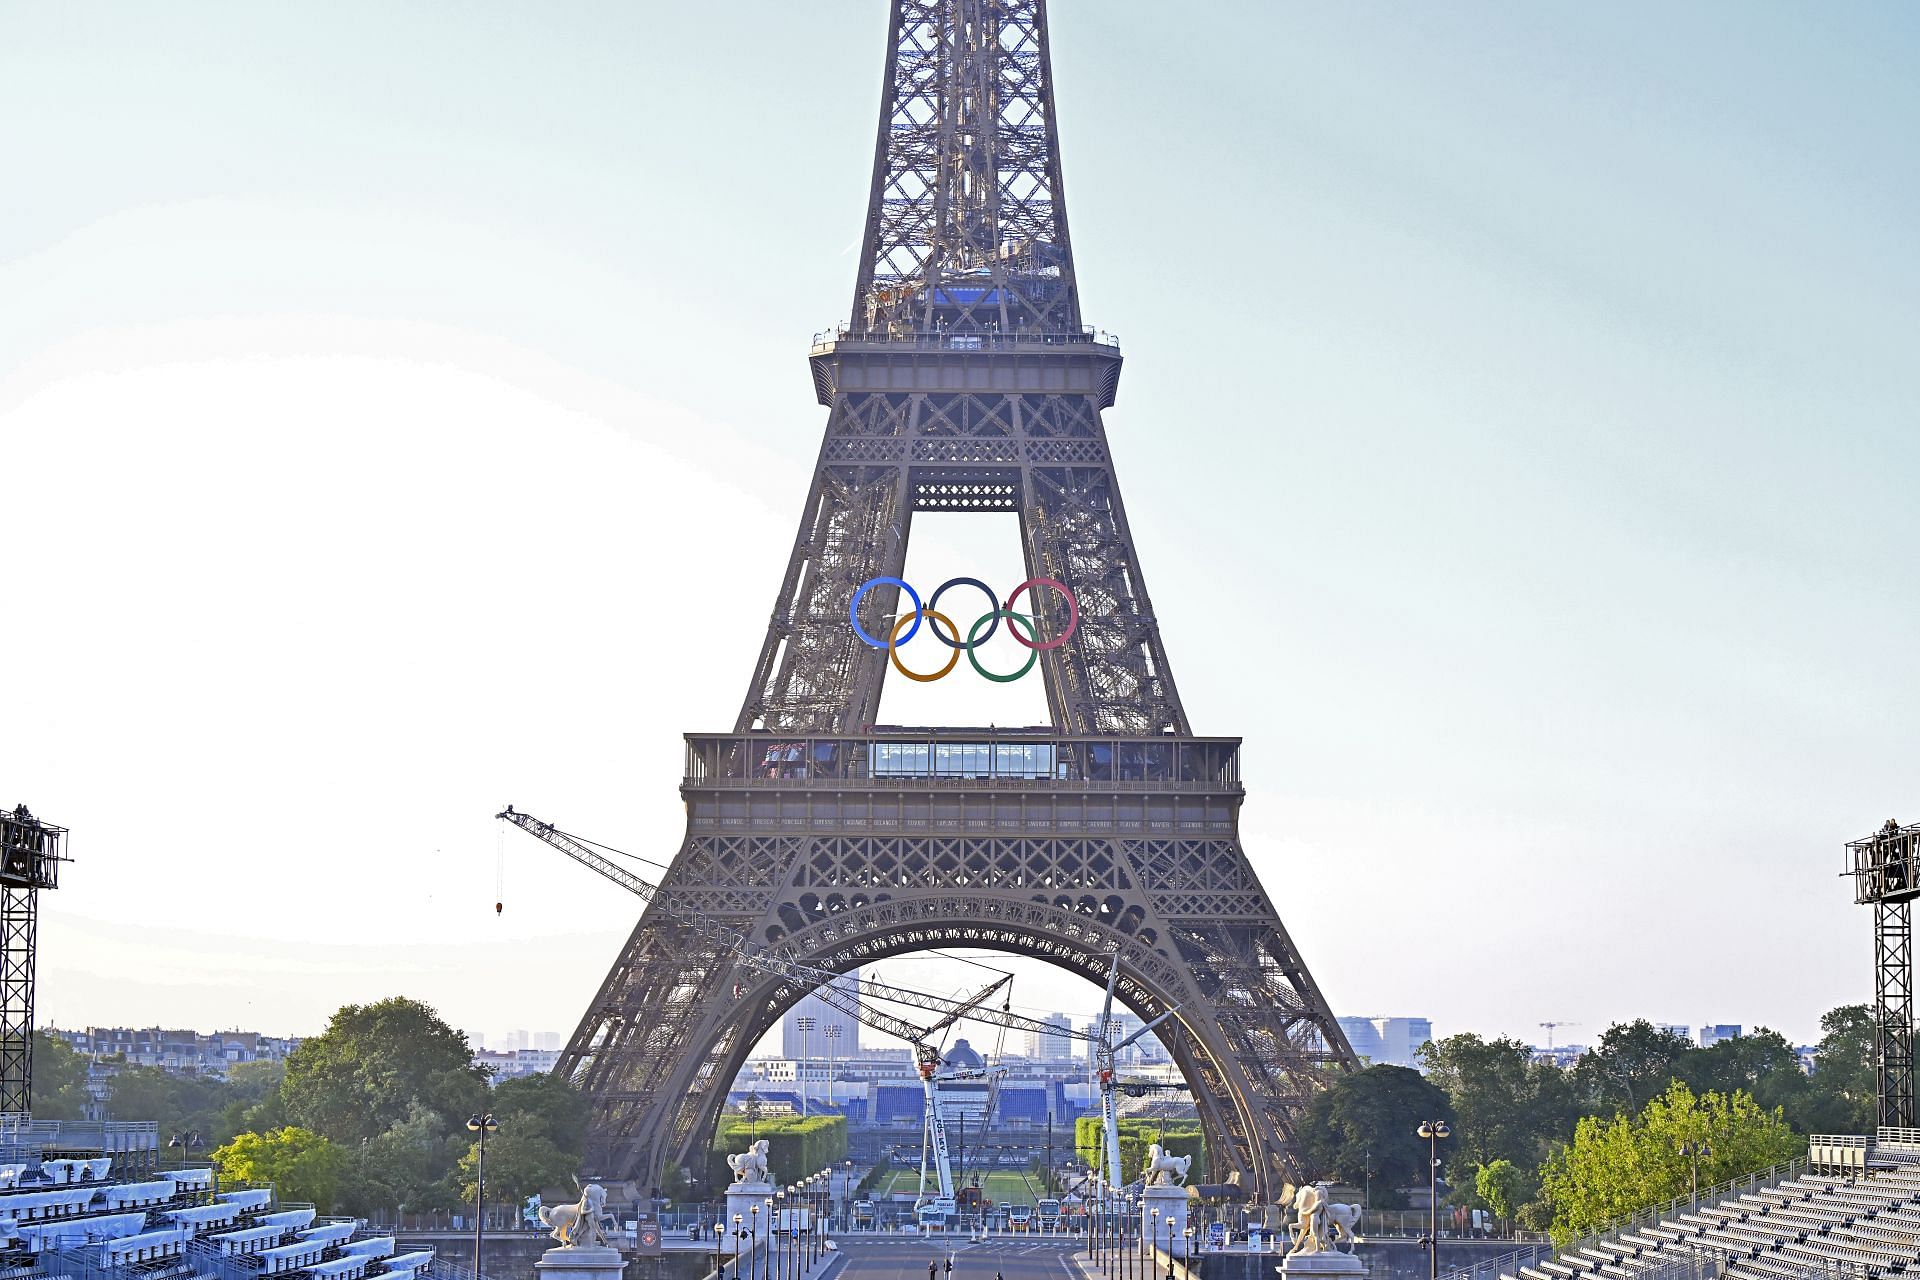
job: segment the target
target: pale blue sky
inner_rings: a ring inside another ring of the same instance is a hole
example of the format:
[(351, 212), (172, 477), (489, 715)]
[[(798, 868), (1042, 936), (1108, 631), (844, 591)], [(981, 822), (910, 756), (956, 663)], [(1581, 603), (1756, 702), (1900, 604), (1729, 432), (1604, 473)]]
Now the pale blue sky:
[[(1246, 844), (1340, 1013), (1431, 1015), (1438, 1027), (1586, 1038), (1618, 1017), (1773, 1024), (1804, 1040), (1826, 1007), (1870, 995), (1869, 921), (1836, 878), (1842, 841), (1920, 810), (1915, 664), (1920, 295), (1919, 19), (1909, 5), (1168, 5), (1055, 0), (1053, 33), (1069, 205), (1088, 319), (1121, 335), (1129, 361), (1108, 430), (1176, 675), (1197, 730), (1247, 736)], [(507, 913), (495, 919), (496, 809), (508, 800), (605, 840), (665, 856), (679, 839), (678, 734), (731, 724), (780, 573), (822, 424), (803, 364), (807, 337), (846, 313), (868, 171), (886, 14), (878, 0), (726, 5), (0, 5), (0, 461), (10, 493), (0, 569), (49, 621), (1, 633), (0, 803), (23, 800), (75, 829), (76, 866), (47, 910), (42, 1011), (64, 1022), (140, 1020), (312, 1030), (338, 1000), (408, 990), (470, 1027), (570, 1027), (630, 923), (632, 910), (528, 842), (506, 845)], [(1018, 569), (1004, 526), (924, 525), (915, 572)], [(1019, 719), (972, 684), (930, 704), (889, 692), (889, 718)], [(1024, 974), (1028, 1004), (1063, 1007), (1073, 984)]]

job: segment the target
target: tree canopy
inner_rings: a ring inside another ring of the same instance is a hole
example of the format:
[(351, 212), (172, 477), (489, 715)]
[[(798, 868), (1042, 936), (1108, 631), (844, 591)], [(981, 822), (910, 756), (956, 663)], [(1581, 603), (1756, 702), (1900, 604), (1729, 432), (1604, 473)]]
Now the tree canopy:
[(1455, 1109), (1446, 1092), (1414, 1070), (1392, 1065), (1377, 1065), (1345, 1076), (1312, 1100), (1302, 1126), (1302, 1144), (1309, 1164), (1317, 1171), (1353, 1185), (1372, 1184), (1376, 1204), (1399, 1203), (1400, 1188), (1426, 1181), (1429, 1145), (1416, 1132), (1422, 1122), (1435, 1119), (1455, 1121)]
[(65, 1042), (35, 1030), (32, 1034), (33, 1059), (29, 1094), (31, 1113), (38, 1119), (79, 1119), (88, 1100), (86, 1059)]
[(212, 1153), (226, 1179), (242, 1183), (273, 1183), (279, 1196), (290, 1201), (312, 1201), (322, 1213), (332, 1212), (348, 1162), (347, 1153), (336, 1144), (310, 1130), (289, 1126), (263, 1134), (243, 1133)]
[(1701, 1188), (1792, 1158), (1803, 1147), (1803, 1140), (1790, 1129), (1780, 1108), (1764, 1109), (1745, 1091), (1696, 1095), (1685, 1083), (1674, 1081), (1635, 1116), (1585, 1117), (1577, 1124), (1571, 1144), (1555, 1152), (1542, 1168), (1542, 1195), (1552, 1208), (1552, 1231), (1557, 1242), (1604, 1228), (1616, 1220), (1690, 1192), (1696, 1169)]
[(476, 1064), (464, 1036), (446, 1024), (429, 1005), (408, 998), (394, 997), (368, 1005), (346, 1005), (336, 1012), (323, 1034), (302, 1043), (288, 1059), (282, 1093), (289, 1119), (339, 1143), (354, 1144), (374, 1138), (422, 1108), (461, 1124), (487, 1101), (488, 1077)]

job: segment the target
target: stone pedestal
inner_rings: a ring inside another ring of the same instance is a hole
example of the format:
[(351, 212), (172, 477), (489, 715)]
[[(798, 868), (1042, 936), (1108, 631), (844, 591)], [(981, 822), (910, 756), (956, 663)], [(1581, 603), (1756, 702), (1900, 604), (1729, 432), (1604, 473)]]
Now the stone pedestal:
[[(726, 1230), (736, 1246), (742, 1243), (733, 1233), (736, 1229), (734, 1220), (737, 1214), (740, 1220), (737, 1230), (749, 1233), (742, 1252), (747, 1252), (766, 1242), (772, 1231), (774, 1187), (771, 1183), (755, 1182), (735, 1182), (727, 1190)], [(759, 1211), (757, 1215), (752, 1211), (757, 1207)]]
[(616, 1249), (598, 1246), (563, 1246), (547, 1250), (534, 1265), (539, 1280), (621, 1280), (626, 1264)]
[[(1151, 1246), (1177, 1257), (1185, 1257), (1188, 1242), (1184, 1234), (1187, 1225), (1188, 1197), (1187, 1188), (1180, 1186), (1148, 1186), (1142, 1189), (1141, 1226), (1142, 1238)], [(1155, 1209), (1160, 1214), (1156, 1220)]]
[(1291, 1254), (1284, 1258), (1279, 1269), (1283, 1277), (1292, 1277), (1298, 1280), (1364, 1280), (1368, 1273), (1366, 1265), (1354, 1254), (1335, 1251), (1324, 1251), (1304, 1254)]

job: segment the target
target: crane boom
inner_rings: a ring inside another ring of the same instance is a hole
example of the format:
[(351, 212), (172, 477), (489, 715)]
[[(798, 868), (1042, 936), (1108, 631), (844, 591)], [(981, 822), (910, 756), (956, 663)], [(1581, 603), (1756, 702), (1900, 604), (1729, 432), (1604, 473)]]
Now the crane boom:
[[(1004, 1009), (981, 1009), (979, 1004), (1010, 979), (1005, 978), (967, 1000), (898, 988), (865, 976), (849, 983), (844, 975), (796, 961), (751, 941), (744, 933), (702, 912), (658, 897), (659, 887), (591, 849), (586, 841), (508, 805), (496, 818), (511, 823), (663, 911), (757, 970), (811, 988), (826, 1004), (917, 1047), (963, 1017), (1017, 1030), (1062, 1034), (1061, 1029)], [(932, 1026), (921, 1028), (880, 1011), (855, 1012), (859, 1002), (846, 996), (845, 988), (850, 985), (865, 999), (907, 1006), (942, 1015)], [(1064, 1034), (1083, 1039), (1085, 1033), (1068, 1031)], [(869, 1018), (889, 1019), (883, 1026)], [(831, 998), (829, 991), (846, 999)]]

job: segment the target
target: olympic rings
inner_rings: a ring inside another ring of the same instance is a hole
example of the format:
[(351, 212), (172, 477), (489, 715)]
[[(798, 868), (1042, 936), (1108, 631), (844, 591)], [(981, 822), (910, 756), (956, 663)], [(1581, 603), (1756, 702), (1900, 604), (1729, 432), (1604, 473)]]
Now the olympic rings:
[[(904, 618), (897, 620), (890, 636), (888, 650), (893, 666), (904, 676), (917, 682), (932, 682), (942, 679), (953, 671), (960, 658), (960, 646), (955, 646), (944, 667), (932, 674), (921, 674), (908, 669), (900, 659), (897, 646), (900, 629), (911, 620), (917, 629), (919, 617), (918, 613), (911, 619)], [(935, 623), (942, 623), (957, 634), (957, 630), (951, 620), (928, 608), (924, 613)], [(934, 627), (936, 637), (939, 631)]]
[[(924, 602), (915, 589), (901, 578), (883, 575), (866, 581), (855, 591), (848, 606), (849, 619), (858, 638), (872, 648), (886, 650), (895, 669), (908, 678), (923, 683), (942, 679), (954, 670), (962, 651), (982, 678), (1001, 683), (1013, 682), (1029, 674), (1040, 653), (1060, 648), (1073, 636), (1080, 619), (1077, 597), (1062, 582), (1051, 578), (1034, 578), (1020, 584), (1001, 602), (986, 584), (974, 578), (957, 577), (944, 582)], [(860, 605), (872, 588), (889, 584), (907, 593), (913, 604), (913, 612), (897, 614), (884, 642), (875, 638), (862, 628), (858, 615)], [(976, 657), (977, 647), (996, 635), (1001, 618), (1008, 620), (1011, 637), (1030, 651), (1027, 662), (1012, 674), (997, 674), (986, 669)], [(1025, 615), (1014, 610), (1014, 604), (1023, 593), (1033, 590), (1037, 600), (1039, 587), (1050, 587), (1064, 599), (1068, 613), (1065, 628), (1054, 639), (1042, 642), (1038, 611)], [(924, 618), (934, 638), (953, 651), (945, 665), (931, 673), (915, 672), (904, 665), (898, 650), (916, 635)], [(975, 620), (963, 641), (953, 621), (936, 609), (947, 590), (965, 586), (979, 590), (987, 599), (990, 609)]]

